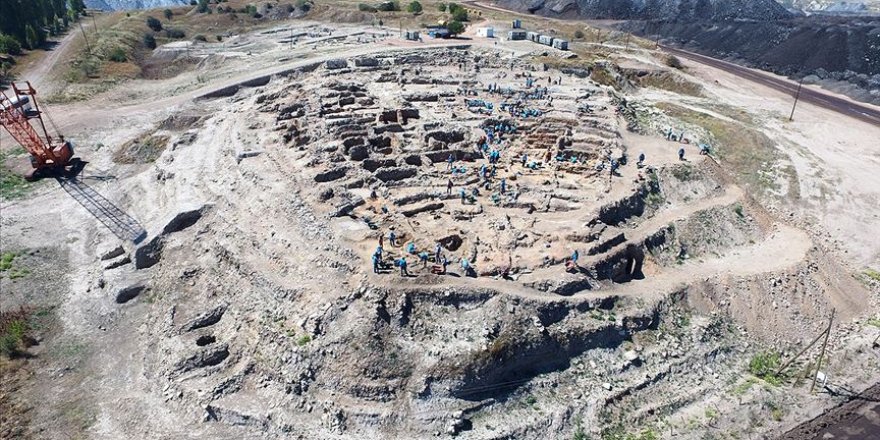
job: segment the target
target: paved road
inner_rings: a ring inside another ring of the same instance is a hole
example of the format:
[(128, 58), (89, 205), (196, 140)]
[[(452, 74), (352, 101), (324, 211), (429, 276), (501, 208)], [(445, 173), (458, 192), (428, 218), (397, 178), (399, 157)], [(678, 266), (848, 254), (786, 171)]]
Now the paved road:
[[(798, 84), (791, 81), (771, 76), (743, 66), (675, 48), (661, 45), (663, 50), (674, 55), (717, 68), (793, 96), (796, 94)], [(880, 126), (880, 108), (851, 101), (821, 92), (804, 86), (800, 91), (799, 100), (803, 102), (807, 102), (875, 125)]]

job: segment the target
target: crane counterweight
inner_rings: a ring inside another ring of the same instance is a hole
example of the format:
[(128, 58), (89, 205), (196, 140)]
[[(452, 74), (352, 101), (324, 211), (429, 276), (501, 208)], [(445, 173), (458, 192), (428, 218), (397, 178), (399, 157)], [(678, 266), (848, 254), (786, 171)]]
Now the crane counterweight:
[[(27, 150), (31, 157), (31, 163), (34, 169), (25, 177), (29, 180), (34, 180), (45, 175), (63, 173), (70, 164), (73, 157), (73, 148), (71, 143), (65, 140), (63, 136), (51, 136), (46, 128), (42, 117), (43, 112), (40, 108), (36, 98), (36, 91), (28, 81), (25, 87), (20, 87), (12, 83), (11, 94), (0, 90), (0, 123), (20, 145)], [(31, 121), (37, 121), (43, 134), (42, 138)]]

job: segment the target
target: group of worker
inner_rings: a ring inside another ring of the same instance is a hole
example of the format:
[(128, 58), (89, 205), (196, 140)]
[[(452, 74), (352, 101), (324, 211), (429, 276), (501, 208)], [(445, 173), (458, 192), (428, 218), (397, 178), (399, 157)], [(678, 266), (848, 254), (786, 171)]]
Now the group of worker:
[[(684, 137), (685, 133), (684, 130), (677, 134), (676, 134), (672, 127), (667, 127), (666, 131), (664, 132), (666, 140), (676, 142), (687, 144), (690, 144), (690, 140)], [(700, 143), (698, 146), (700, 155), (709, 155), (711, 151), (710, 146), (705, 143)], [(681, 145), (678, 151), (678, 156), (680, 161), (686, 161), (685, 156), (685, 147)]]
[[(418, 259), (423, 268), (427, 268), (432, 255), (425, 251), (419, 252), (414, 242), (409, 242), (405, 247), (405, 253), (398, 258), (394, 260), (394, 265), (399, 268), (400, 275), (404, 277), (411, 276), (407, 259), (407, 255), (411, 255)], [(446, 274), (449, 261), (442, 251), (442, 244), (436, 243), (433, 255), (434, 266), (432, 268), (432, 273), (439, 274)], [(383, 259), (385, 255), (384, 246), (384, 235), (379, 235), (379, 243), (371, 258), (374, 273), (380, 274), (386, 266)], [(392, 230), (388, 235), (389, 244), (394, 247), (398, 245), (396, 233)], [(470, 264), (466, 259), (462, 259), (462, 267), (466, 274), (470, 274), (473, 270)]]

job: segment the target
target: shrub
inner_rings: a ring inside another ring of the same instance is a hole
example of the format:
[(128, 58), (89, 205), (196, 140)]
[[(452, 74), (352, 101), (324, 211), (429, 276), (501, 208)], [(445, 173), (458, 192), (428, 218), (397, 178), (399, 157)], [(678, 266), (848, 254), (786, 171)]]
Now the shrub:
[(380, 3), (377, 9), (381, 11), (391, 12), (394, 11), (400, 11), (399, 3), (396, 1), (385, 1), (381, 3)]
[(146, 22), (147, 26), (154, 31), (157, 32), (162, 31), (163, 27), (160, 21), (157, 19), (153, 17), (147, 17)]
[(464, 32), (465, 28), (464, 24), (459, 21), (455, 20), (457, 21), (453, 21), (448, 25), (448, 29), (451, 35), (456, 35), (460, 34)]
[(25, 41), (26, 45), (29, 49), (34, 49), (39, 47), (40, 42), (40, 38), (38, 33), (36, 29), (35, 29), (30, 25), (26, 25), (25, 28), (26, 37)]
[(193, 38), (195, 42), (196, 41), (207, 42), (207, 38), (203, 35), (199, 34), (200, 35), (197, 35)]
[(205, 13), (209, 11), (208, 0), (198, 0), (198, 6), (196, 10), (199, 13)]
[(681, 69), (684, 67), (683, 66), (679, 58), (675, 57), (674, 55), (670, 55), (666, 60), (666, 65), (673, 68), (677, 69)]
[[(12, 64), (8, 62), (2, 62), (0, 65), (0, 83), (12, 81), (13, 77), (11, 73), (12, 68)], [(2, 181), (0, 181), (0, 185), (2, 185)]]
[(584, 32), (580, 30), (576, 30), (578, 31), (575, 31), (574, 36), (575, 39), (583, 39), (585, 36)]
[(174, 12), (169, 9), (165, 9), (163, 12), (163, 14), (166, 19), (167, 20), (171, 20), (173, 13)]
[(442, 3), (438, 4), (438, 10), (441, 12), (446, 12), (447, 8), (447, 6), (445, 3)]
[(376, 8), (370, 5), (365, 3), (362, 3), (357, 6), (360, 11), (373, 13), (378, 12)]
[(150, 49), (155, 49), (156, 47), (156, 42), (154, 36), (148, 33), (143, 35), (143, 42), (144, 46)]
[(174, 39), (180, 39), (185, 37), (185, 33), (183, 30), (177, 29), (167, 29), (165, 32), (166, 37)]
[(780, 357), (778, 353), (774, 352), (762, 352), (754, 355), (750, 361), (749, 366), (749, 372), (755, 376), (775, 385), (781, 383), (782, 379), (776, 375), (776, 370), (780, 364)]
[(296, 0), (295, 4), (297, 8), (301, 9), (304, 12), (309, 12), (312, 6), (312, 2), (311, 4), (308, 0)]
[(21, 45), (17, 39), (9, 35), (0, 34), (0, 53), (4, 53), (12, 55), (21, 55)]
[(223, 40), (223, 36), (218, 34), (218, 35), (215, 36), (217, 41), (220, 42)]
[(407, 7), (407, 11), (414, 14), (418, 14), (422, 12), (423, 8), (419, 1), (412, 1)]
[(119, 47), (115, 47), (117, 48), (112, 49), (108, 57), (109, 60), (115, 62), (125, 62), (128, 60), (127, 55), (123, 49)]
[(30, 317), (30, 311), (21, 308), (17, 311), (0, 312), (0, 353), (10, 358), (19, 356), (28, 345), (30, 329), (28, 322)]
[(447, 7), (448, 12), (451, 14), (460, 9), (462, 7), (455, 3), (449, 3)]

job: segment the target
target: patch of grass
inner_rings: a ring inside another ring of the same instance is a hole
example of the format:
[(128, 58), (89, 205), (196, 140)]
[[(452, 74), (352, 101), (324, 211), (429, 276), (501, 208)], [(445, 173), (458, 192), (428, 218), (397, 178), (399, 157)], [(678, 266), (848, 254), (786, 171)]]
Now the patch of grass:
[(868, 268), (863, 271), (864, 275), (868, 278), (876, 282), (880, 282), (880, 271), (875, 270), (871, 268)]
[(296, 342), (298, 346), (304, 346), (309, 343), (312, 339), (310, 335), (304, 335), (299, 338), (298, 338)]
[(719, 119), (709, 114), (692, 110), (670, 103), (658, 103), (656, 106), (669, 116), (687, 124), (696, 125), (707, 131), (714, 140), (713, 146), (717, 157), (724, 167), (729, 169), (738, 182), (757, 195), (767, 195), (780, 191), (783, 187), (778, 180), (787, 180), (788, 197), (797, 198), (799, 186), (797, 176), (792, 167), (778, 167), (777, 165), (784, 157), (776, 147), (774, 142), (763, 133), (740, 123)]
[(575, 423), (575, 428), (573, 432), (572, 439), (575, 440), (589, 440), (590, 438), (584, 430), (582, 426), (582, 422), (579, 418)]
[(770, 351), (758, 353), (753, 356), (749, 363), (748, 369), (750, 373), (759, 378), (772, 385), (780, 385), (783, 381), (783, 377), (776, 375), (776, 370), (780, 365), (780, 357), (779, 353)]
[(14, 280), (22, 278), (30, 274), (29, 270), (25, 268), (15, 268), (10, 271), (8, 275), (11, 280)]
[(22, 278), (30, 274), (30, 270), (24, 267), (22, 267), (14, 263), (19, 254), (12, 252), (4, 252), (0, 257), (0, 272), (4, 272), (11, 280)]
[(0, 152), (0, 198), (10, 200), (23, 197), (31, 187), (31, 183), (26, 181), (23, 176), (6, 166), (6, 162), (8, 158), (22, 155), (27, 153), (21, 147), (5, 152)]
[(681, 181), (689, 181), (693, 179), (694, 175), (694, 168), (689, 164), (683, 164), (678, 166), (673, 167), (671, 171), (672, 175), (677, 179)]
[(705, 417), (710, 423), (716, 420), (719, 416), (720, 415), (718, 410), (713, 408), (706, 408), (704, 412)]
[(683, 66), (679, 58), (678, 58), (673, 55), (669, 55), (666, 60), (666, 65), (673, 68), (677, 69), (681, 69), (684, 67)]
[(601, 85), (610, 86), (617, 89), (618, 85), (617, 81), (614, 77), (606, 68), (597, 66), (593, 68), (591, 72), (590, 77), (593, 81)]
[(113, 155), (114, 162), (122, 164), (141, 164), (154, 162), (162, 153), (165, 149), (169, 140), (168, 136), (156, 136), (148, 134), (124, 143)]
[(698, 84), (688, 81), (673, 73), (669, 72), (663, 72), (644, 75), (633, 79), (642, 87), (647, 87), (670, 91), (675, 93), (698, 97), (703, 97), (703, 87)]
[(735, 387), (732, 391), (734, 395), (739, 396), (743, 395), (749, 391), (753, 385), (759, 381), (758, 377), (750, 376), (740, 384)]
[(525, 400), (525, 403), (530, 406), (532, 406), (536, 404), (537, 403), (537, 399), (536, 397), (532, 395), (528, 395)]
[(657, 192), (650, 192), (645, 198), (645, 203), (650, 206), (654, 207), (658, 207), (664, 203), (665, 199), (661, 193)]
[(661, 437), (653, 429), (647, 428), (641, 430), (637, 432), (627, 432), (621, 425), (607, 430), (602, 433), (602, 440), (657, 440)]
[(784, 413), (783, 409), (780, 405), (773, 401), (765, 401), (765, 405), (770, 411), (770, 416), (774, 421), (779, 422), (783, 419)]
[(0, 271), (6, 271), (12, 268), (13, 262), (16, 258), (17, 254), (13, 252), (4, 252), (0, 257)]
[(31, 344), (30, 334), (31, 330), (29, 323), (32, 311), (22, 307), (17, 310), (5, 312), (0, 312), (0, 354), (8, 358), (14, 358), (23, 355), (28, 346)]
[(868, 325), (871, 325), (880, 328), (880, 319), (876, 318), (871, 318), (866, 321), (867, 326)]

